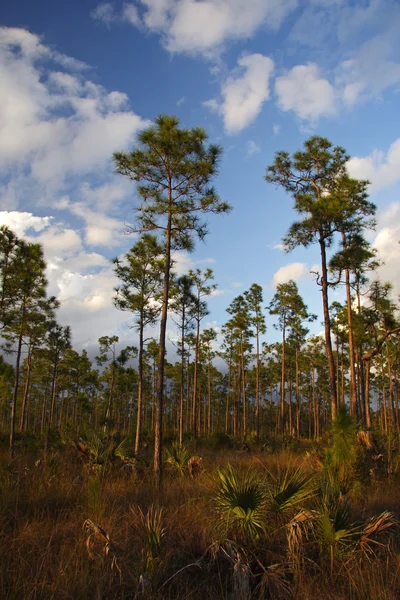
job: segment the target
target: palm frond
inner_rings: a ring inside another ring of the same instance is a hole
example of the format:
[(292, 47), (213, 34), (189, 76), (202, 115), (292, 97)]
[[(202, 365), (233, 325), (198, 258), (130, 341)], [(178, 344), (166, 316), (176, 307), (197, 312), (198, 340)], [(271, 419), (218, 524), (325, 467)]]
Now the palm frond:
[(254, 541), (264, 529), (265, 509), (265, 492), (261, 483), (251, 472), (241, 476), (233, 469), (230, 464), (225, 471), (218, 471), (219, 483), (215, 498), (217, 508), (223, 520), (230, 526), (237, 530), (244, 535), (247, 541)]
[(273, 514), (277, 516), (282, 516), (292, 511), (297, 506), (305, 502), (315, 494), (316, 488), (316, 482), (313, 474), (311, 474), (305, 466), (294, 467), (290, 465), (276, 477), (270, 475), (270, 483), (267, 489), (268, 501), (268, 510)]

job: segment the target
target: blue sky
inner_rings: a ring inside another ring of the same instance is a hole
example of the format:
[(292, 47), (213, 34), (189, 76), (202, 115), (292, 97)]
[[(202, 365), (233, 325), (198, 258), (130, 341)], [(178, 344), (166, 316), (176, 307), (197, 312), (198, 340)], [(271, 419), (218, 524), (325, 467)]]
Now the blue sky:
[[(264, 287), (265, 305), (271, 300), (276, 284), (294, 278), (311, 310), (320, 314), (320, 293), (309, 272), (319, 259), (315, 248), (283, 254), (278, 245), (294, 217), (291, 199), (262, 180), (276, 150), (296, 151), (311, 134), (325, 135), (334, 143), (345, 147), (352, 158), (348, 166), (352, 175), (371, 180), (370, 193), (378, 208), (378, 229), (368, 235), (384, 261), (380, 277), (392, 280), (400, 293), (399, 255), (400, 223), (400, 93), (400, 3), (396, 0), (143, 0), (132, 2), (63, 2), (16, 0), (0, 7), (0, 221), (44, 245), (51, 291), (61, 299), (60, 322), (71, 325), (75, 346), (92, 348), (99, 336), (117, 334), (128, 343), (133, 333), (124, 326), (129, 316), (112, 307), (112, 290), (116, 283), (109, 259), (128, 250), (135, 238), (123, 235), (123, 220), (129, 221), (136, 198), (132, 184), (113, 174), (112, 152), (133, 147), (137, 133), (160, 113), (176, 114), (184, 127), (201, 126), (225, 149), (215, 188), (234, 208), (229, 216), (209, 218), (210, 235), (191, 255), (176, 256), (177, 270), (212, 267), (219, 290), (209, 301), (209, 323), (220, 328), (227, 319), (226, 309), (234, 297), (256, 282)], [(269, 320), (269, 340), (277, 338)], [(316, 332), (321, 329), (320, 320), (312, 326)]]

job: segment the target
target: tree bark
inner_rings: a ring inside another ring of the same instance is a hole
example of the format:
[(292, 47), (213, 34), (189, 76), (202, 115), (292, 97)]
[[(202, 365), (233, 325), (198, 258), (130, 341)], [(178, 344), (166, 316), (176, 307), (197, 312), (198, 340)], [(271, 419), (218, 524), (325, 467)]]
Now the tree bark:
[(155, 420), (154, 464), (155, 483), (160, 492), (162, 488), (162, 441), (164, 385), (165, 347), (168, 310), (168, 305), (170, 278), (171, 246), (172, 214), (171, 213), (172, 207), (171, 188), (172, 184), (170, 181), (168, 192), (168, 198), (171, 209), (168, 215), (168, 222), (165, 235), (165, 262), (163, 300), (160, 327), (160, 337), (158, 361), (157, 388), (157, 400)]
[(325, 241), (322, 235), (320, 235), (319, 243), (320, 247), (322, 274), (322, 278), (321, 282), (323, 303), (324, 325), (326, 351), (329, 370), (329, 384), (332, 422), (336, 419), (337, 411), (336, 378), (334, 358), (331, 339), (331, 327), (329, 311), (328, 288), (328, 276)]

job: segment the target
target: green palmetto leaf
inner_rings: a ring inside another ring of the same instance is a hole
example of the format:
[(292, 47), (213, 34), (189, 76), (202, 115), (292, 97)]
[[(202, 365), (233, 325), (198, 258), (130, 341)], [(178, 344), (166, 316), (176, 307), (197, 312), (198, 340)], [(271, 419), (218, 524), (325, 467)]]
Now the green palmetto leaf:
[(185, 468), (190, 457), (190, 453), (185, 446), (179, 446), (179, 444), (174, 443), (166, 449), (167, 463), (171, 465), (182, 476)]
[(316, 486), (316, 481), (314, 475), (309, 472), (304, 466), (294, 467), (290, 465), (276, 477), (270, 474), (270, 484), (267, 489), (268, 505), (268, 510), (276, 515), (285, 515), (289, 512), (292, 512), (294, 508), (300, 504), (305, 502), (315, 494)]
[(246, 540), (250, 542), (255, 540), (263, 530), (265, 518), (265, 492), (264, 487), (260, 481), (251, 473), (240, 475), (233, 469), (230, 464), (225, 471), (218, 471), (219, 483), (215, 499), (219, 513), (225, 522), (245, 536)]

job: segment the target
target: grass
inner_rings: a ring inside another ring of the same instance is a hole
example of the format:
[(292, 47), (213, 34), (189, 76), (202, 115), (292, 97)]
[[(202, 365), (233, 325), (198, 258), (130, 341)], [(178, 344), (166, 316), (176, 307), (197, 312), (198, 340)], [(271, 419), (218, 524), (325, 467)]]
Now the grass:
[[(22, 453), (10, 464), (5, 451), (0, 460), (0, 598), (20, 600), (81, 600), (89, 598), (107, 600), (126, 600), (134, 598), (192, 600), (211, 598), (233, 599), (248, 598), (344, 599), (359, 600), (366, 598), (391, 600), (400, 597), (400, 573), (398, 521), (400, 517), (400, 473), (391, 474), (390, 481), (373, 481), (364, 485), (362, 493), (335, 506), (318, 489), (315, 469), (303, 465), (303, 455), (286, 452), (272, 454), (258, 453), (246, 454), (232, 450), (197, 450), (204, 463), (204, 470), (192, 481), (185, 470), (178, 478), (174, 470), (167, 470), (162, 498), (156, 492), (150, 467), (140, 476), (106, 464), (95, 472), (84, 463), (72, 447), (64, 447), (35, 466), (38, 455)], [(256, 527), (221, 529), (221, 514), (247, 519), (255, 515)]]

